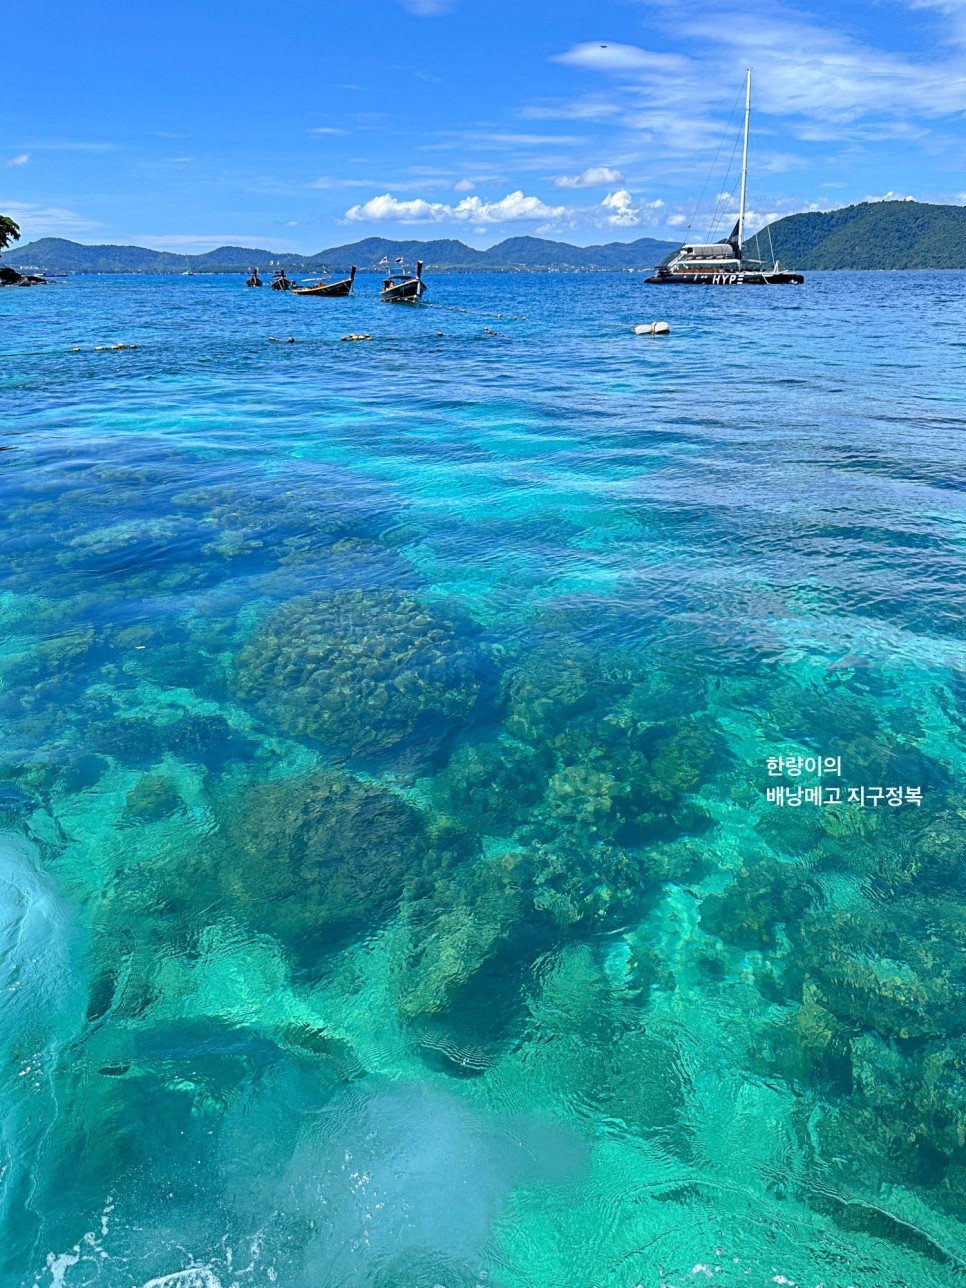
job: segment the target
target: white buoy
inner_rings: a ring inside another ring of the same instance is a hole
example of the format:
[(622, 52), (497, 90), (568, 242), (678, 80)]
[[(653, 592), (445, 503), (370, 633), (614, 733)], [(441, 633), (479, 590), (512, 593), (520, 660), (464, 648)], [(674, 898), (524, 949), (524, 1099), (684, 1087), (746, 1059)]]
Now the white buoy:
[(653, 336), (670, 334), (670, 325), (665, 321), (657, 321), (646, 324), (641, 324), (634, 327), (634, 333), (638, 335), (651, 335)]

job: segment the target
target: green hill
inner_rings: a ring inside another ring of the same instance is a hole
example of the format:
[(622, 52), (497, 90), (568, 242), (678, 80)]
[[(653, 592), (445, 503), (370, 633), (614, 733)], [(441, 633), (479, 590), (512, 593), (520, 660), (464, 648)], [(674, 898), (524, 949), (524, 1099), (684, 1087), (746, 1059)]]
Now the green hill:
[[(241, 268), (248, 269), (259, 264), (267, 264), (269, 260), (277, 258), (273, 252), (263, 249), (256, 249), (233, 246), (224, 246), (210, 252), (187, 257), (178, 256), (183, 269), (186, 257), (190, 262), (189, 266), (194, 270), (203, 272), (220, 271), (226, 267), (233, 269)], [(304, 257), (293, 257), (300, 261)]]
[[(800, 270), (846, 269), (863, 270), (927, 269), (966, 269), (966, 207), (928, 204), (911, 201), (865, 202), (826, 213), (802, 213), (783, 218), (770, 225), (771, 241), (778, 259), (788, 268)], [(762, 231), (757, 240), (762, 259), (769, 258), (768, 234)], [(755, 238), (745, 245), (754, 255)]]
[[(99, 273), (180, 273), (189, 268), (196, 272), (229, 271), (243, 271), (256, 264), (266, 265), (275, 255), (268, 250), (236, 247), (224, 247), (198, 255), (187, 255), (132, 246), (100, 245), (85, 245), (59, 238), (44, 238), (6, 251), (4, 262), (13, 267), (36, 267), (53, 272)], [(294, 256), (290, 259), (300, 265), (309, 261), (305, 256)]]
[(37, 267), (51, 271), (78, 272), (172, 272), (183, 270), (186, 264), (183, 257), (136, 247), (107, 245), (86, 246), (60, 238), (47, 237), (20, 247), (12, 247), (5, 254), (4, 263), (16, 268)]
[(617, 242), (581, 247), (528, 236), (519, 236), (504, 240), (484, 253), (493, 261), (499, 261), (509, 266), (529, 268), (585, 269), (589, 268), (608, 269), (652, 268), (679, 244), (644, 238), (628, 243)]
[(538, 238), (522, 236), (508, 239), (483, 252), (454, 239), (396, 240), (374, 237), (324, 250), (310, 256), (227, 245), (203, 254), (187, 255), (128, 246), (84, 245), (58, 238), (44, 238), (7, 251), (4, 262), (15, 269), (37, 268), (50, 272), (89, 273), (181, 273), (190, 268), (194, 273), (246, 272), (255, 265), (265, 270), (272, 262), (293, 271), (347, 270), (354, 263), (361, 270), (378, 269), (380, 259), (402, 257), (408, 266), (422, 258), (428, 270), (468, 270), (485, 271), (652, 268), (677, 244), (644, 238), (627, 244), (617, 242), (583, 248)]
[(442, 239), (427, 242), (413, 239), (396, 241), (379, 237), (370, 238), (321, 251), (310, 258), (315, 267), (323, 264), (334, 269), (350, 267), (353, 263), (362, 268), (377, 266), (382, 258), (388, 258), (391, 264), (396, 257), (402, 257), (409, 264), (421, 259), (430, 267), (462, 267), (473, 268), (486, 266), (488, 252), (474, 250), (458, 240)]

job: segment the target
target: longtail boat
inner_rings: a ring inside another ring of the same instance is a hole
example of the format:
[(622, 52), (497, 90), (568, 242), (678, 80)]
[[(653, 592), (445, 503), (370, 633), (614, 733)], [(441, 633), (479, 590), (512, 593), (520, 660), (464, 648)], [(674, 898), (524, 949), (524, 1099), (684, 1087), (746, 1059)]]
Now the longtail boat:
[(357, 270), (355, 265), (352, 265), (349, 278), (327, 283), (323, 281), (293, 288), (293, 294), (304, 296), (333, 297), (345, 297), (351, 293), (354, 280)]
[(415, 275), (399, 274), (390, 274), (385, 278), (379, 299), (389, 302), (418, 302), (427, 288), (422, 280), (423, 261), (418, 261)]
[(284, 268), (279, 268), (274, 275), (270, 285), (272, 290), (288, 291), (293, 289), (294, 285), (293, 281), (286, 276)]
[(263, 284), (262, 279), (259, 277), (257, 268), (253, 268), (251, 274), (246, 280), (245, 285), (250, 288), (257, 287), (261, 287)]

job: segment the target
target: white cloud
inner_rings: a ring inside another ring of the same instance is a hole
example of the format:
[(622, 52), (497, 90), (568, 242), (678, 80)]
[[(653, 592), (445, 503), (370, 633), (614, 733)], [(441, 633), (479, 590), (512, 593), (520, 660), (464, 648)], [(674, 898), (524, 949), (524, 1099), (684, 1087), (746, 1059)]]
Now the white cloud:
[(254, 248), (291, 249), (294, 243), (279, 239), (273, 234), (248, 234), (230, 233), (228, 234), (203, 234), (135, 235), (133, 240), (135, 244), (158, 250), (187, 251), (193, 249), (200, 253), (226, 245), (231, 245)]
[(459, 217), (484, 223), (499, 223), (520, 220), (542, 220), (559, 218), (566, 213), (566, 206), (549, 206), (535, 196), (525, 196), (519, 189), (496, 202), (485, 202), (477, 197), (466, 197), (456, 208), (456, 212)]
[(656, 52), (630, 45), (579, 44), (556, 56), (556, 61), (625, 81), (636, 100), (649, 109), (696, 112), (730, 107), (743, 66), (755, 66), (755, 110), (778, 115), (799, 114), (814, 121), (845, 124), (871, 114), (929, 117), (957, 114), (966, 110), (966, 68), (961, 57), (920, 59), (880, 49), (832, 26), (813, 22), (792, 10), (776, 6), (770, 12), (750, 14), (732, 4), (712, 5), (693, 0), (685, 13), (673, 10), (674, 31), (688, 46), (710, 51), (698, 58)]
[(428, 202), (422, 199), (400, 200), (387, 193), (373, 198), (346, 211), (345, 218), (352, 222), (375, 221), (389, 221), (403, 223), (437, 223), (449, 221), (468, 222), (485, 225), (509, 222), (556, 219), (566, 214), (566, 206), (550, 207), (537, 197), (526, 196), (519, 189), (496, 202), (489, 202), (475, 196), (465, 198), (455, 205), (438, 202)]
[(5, 167), (19, 167), (27, 164), (31, 158), (29, 153), (24, 152), (10, 158), (3, 163)]
[(618, 169), (605, 166), (587, 168), (581, 174), (573, 176), (560, 176), (554, 179), (554, 186), (558, 188), (577, 189), (609, 185), (622, 182), (624, 177)]
[(555, 61), (594, 70), (613, 72), (654, 73), (680, 73), (690, 67), (690, 60), (680, 55), (648, 51), (636, 46), (612, 43), (586, 42), (573, 46), (570, 50), (555, 56)]
[(663, 214), (665, 210), (665, 203), (660, 197), (649, 202), (642, 201), (635, 204), (632, 195), (625, 187), (609, 194), (602, 200), (599, 210), (605, 224), (612, 227), (632, 227), (645, 223), (652, 226), (666, 221)]
[(640, 219), (639, 211), (634, 207), (632, 197), (629, 191), (625, 189), (621, 189), (607, 195), (600, 204), (606, 215), (606, 223), (615, 227), (629, 227), (638, 224)]
[(453, 184), (452, 189), (455, 192), (470, 192), (474, 190), (476, 185), (473, 181), (467, 178), (464, 178)]
[[(865, 146), (901, 141), (958, 164), (966, 106), (966, 0), (882, 0), (915, 12), (897, 21), (930, 26), (929, 40), (886, 41), (869, 11), (866, 35), (856, 21), (817, 19), (788, 0), (776, 0), (752, 13), (734, 0), (691, 0), (683, 7), (675, 0), (637, 0), (647, 6), (649, 27), (673, 38), (672, 54), (637, 45), (587, 41), (558, 52), (554, 60), (577, 73), (574, 91), (556, 100), (542, 99), (524, 108), (522, 116), (545, 122), (607, 124), (609, 147), (623, 166), (660, 164), (665, 183), (693, 182), (694, 172), (712, 163), (732, 111), (731, 129), (737, 134), (744, 67), (753, 65), (753, 129), (758, 146), (753, 172), (759, 178), (809, 168), (817, 144), (844, 142)], [(941, 135), (936, 123), (944, 117), (951, 126)], [(784, 118), (776, 129), (769, 118)], [(781, 138), (785, 152), (771, 144)]]
[(119, 145), (115, 143), (71, 141), (48, 141), (42, 142), (32, 141), (29, 145), (33, 151), (55, 151), (88, 152), (94, 153), (115, 151), (119, 150)]
[(69, 209), (7, 200), (0, 193), (0, 209), (20, 226), (24, 241), (46, 236), (70, 237), (89, 232), (101, 226), (98, 221), (89, 219)]
[(345, 212), (345, 218), (350, 221), (362, 222), (368, 220), (389, 220), (405, 223), (432, 222), (448, 217), (446, 212), (452, 209), (440, 203), (429, 203), (419, 198), (402, 202), (389, 194), (384, 194), (373, 198), (364, 203), (353, 206)]
[(316, 137), (329, 136), (343, 136), (349, 133), (346, 129), (335, 127), (317, 127), (310, 130), (309, 134)]

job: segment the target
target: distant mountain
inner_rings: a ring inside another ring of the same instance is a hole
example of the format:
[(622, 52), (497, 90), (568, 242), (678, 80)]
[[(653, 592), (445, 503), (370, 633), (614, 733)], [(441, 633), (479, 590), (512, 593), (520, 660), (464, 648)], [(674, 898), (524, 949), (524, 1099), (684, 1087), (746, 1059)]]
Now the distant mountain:
[(199, 255), (185, 255), (130, 246), (85, 245), (57, 238), (44, 238), (7, 251), (4, 262), (14, 268), (38, 268), (51, 272), (96, 273), (182, 273), (189, 269), (199, 273), (247, 271), (255, 265), (264, 270), (272, 263), (293, 271), (344, 270), (356, 263), (360, 270), (378, 269), (380, 259), (402, 257), (408, 266), (421, 258), (428, 270), (545, 271), (652, 268), (678, 244), (645, 238), (629, 243), (611, 243), (583, 248), (528, 236), (510, 238), (483, 252), (456, 240), (392, 240), (376, 237), (324, 250), (310, 256), (228, 245)]
[(216, 271), (226, 265), (247, 270), (254, 266), (267, 263), (277, 258), (274, 252), (263, 249), (244, 248), (235, 246), (223, 246), (213, 251), (197, 255), (176, 257), (181, 261), (182, 272), (186, 260), (190, 261), (189, 266), (195, 271)]
[[(866, 202), (825, 213), (801, 213), (784, 218), (770, 225), (771, 242), (778, 259), (788, 268), (802, 270), (845, 269), (863, 270), (926, 269), (966, 269), (966, 207), (904, 201)], [(767, 231), (757, 235), (762, 259), (770, 256)]]
[(324, 250), (312, 256), (310, 262), (315, 267), (323, 265), (334, 268), (349, 268), (353, 263), (362, 268), (378, 266), (381, 259), (385, 257), (391, 262), (401, 256), (407, 264), (422, 259), (428, 267), (456, 267), (479, 268), (489, 266), (488, 252), (476, 250), (457, 240), (441, 239), (430, 241), (408, 240), (391, 240), (375, 236), (360, 241)]
[(59, 238), (44, 238), (20, 247), (11, 247), (5, 254), (4, 262), (13, 267), (21, 265), (43, 268), (52, 271), (81, 272), (173, 272), (185, 268), (184, 257), (135, 247), (106, 245), (86, 246)]
[(654, 267), (672, 250), (676, 249), (679, 243), (642, 238), (630, 243), (615, 242), (585, 247), (579, 247), (529, 236), (520, 236), (507, 239), (484, 253), (492, 262), (497, 260), (509, 266), (536, 269), (554, 268), (563, 269), (574, 268), (621, 269)]
[[(227, 271), (243, 271), (256, 264), (267, 265), (270, 259), (278, 258), (269, 250), (233, 247), (224, 247), (199, 255), (186, 255), (131, 246), (99, 245), (85, 245), (59, 238), (43, 238), (20, 247), (10, 248), (5, 254), (4, 262), (15, 268), (21, 264), (54, 272), (103, 273), (180, 273), (189, 268), (196, 272)], [(293, 256), (285, 259), (286, 266), (289, 262), (308, 263), (307, 256)]]

